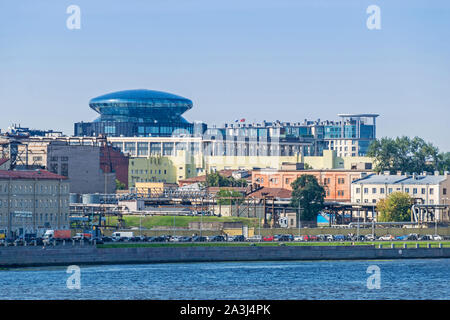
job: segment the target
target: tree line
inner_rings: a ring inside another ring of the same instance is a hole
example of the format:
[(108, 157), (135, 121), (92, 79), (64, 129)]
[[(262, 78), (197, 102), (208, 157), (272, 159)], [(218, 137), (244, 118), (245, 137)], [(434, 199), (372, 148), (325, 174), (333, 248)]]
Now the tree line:
[(446, 171), (450, 171), (450, 152), (440, 153), (438, 148), (431, 143), (425, 141), (421, 138), (417, 137), (411, 138), (402, 135), (402, 137), (392, 138), (385, 137), (374, 141), (370, 144), (367, 156), (374, 158), (374, 171), (378, 173), (388, 171), (393, 174), (399, 171), (403, 173), (417, 173), (438, 171), (442, 174)]

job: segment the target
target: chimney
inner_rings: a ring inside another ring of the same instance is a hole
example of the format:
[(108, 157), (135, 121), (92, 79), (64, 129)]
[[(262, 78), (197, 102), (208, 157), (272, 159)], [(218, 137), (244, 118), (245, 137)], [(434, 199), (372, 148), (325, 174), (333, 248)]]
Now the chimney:
[(434, 171), (434, 175), (437, 176), (441, 175), (440, 174), (440, 172), (438, 171)]
[(401, 176), (402, 175), (402, 171), (397, 171), (397, 176)]
[(416, 180), (416, 173), (413, 173), (412, 176), (413, 179)]
[(390, 175), (390, 171), (385, 171), (384, 170), (383, 175)]
[(423, 176), (427, 176), (428, 172), (424, 171), (422, 173)]

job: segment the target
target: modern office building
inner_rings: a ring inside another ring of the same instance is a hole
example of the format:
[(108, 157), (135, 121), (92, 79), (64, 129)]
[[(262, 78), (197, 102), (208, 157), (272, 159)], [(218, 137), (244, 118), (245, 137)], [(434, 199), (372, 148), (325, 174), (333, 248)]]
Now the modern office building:
[(47, 229), (69, 229), (69, 183), (66, 177), (43, 170), (0, 170), (0, 229), (8, 236), (21, 236), (28, 233), (36, 233), (41, 236)]
[(192, 108), (193, 105), (191, 100), (169, 93), (151, 90), (138, 89), (140, 90), (130, 90), (115, 92), (103, 95), (90, 100), (89, 107), (101, 115), (93, 122), (83, 122), (75, 123), (75, 136), (91, 136), (106, 135), (112, 137), (117, 137), (124, 136), (128, 137), (151, 136), (171, 136), (175, 134), (193, 134), (193, 124), (184, 119), (181, 115), (188, 110)]
[(215, 156), (292, 156), (299, 154), (306, 156), (321, 156), (324, 150), (335, 150), (338, 156), (345, 157), (365, 156), (371, 141), (376, 138), (376, 122), (377, 114), (339, 114), (340, 121), (313, 121), (305, 119), (301, 122), (277, 122), (247, 123), (244, 118), (234, 123), (208, 127), (205, 123), (191, 123), (183, 118), (182, 114), (194, 107), (191, 100), (169, 93), (151, 90), (140, 89), (115, 92), (103, 95), (91, 100), (89, 106), (101, 115), (94, 122), (83, 122), (75, 123), (74, 136), (106, 136), (114, 143), (114, 138), (126, 138), (123, 151), (133, 153), (133, 145), (139, 156), (148, 151), (158, 152), (160, 144), (163, 155), (169, 155), (175, 148), (154, 139), (153, 150), (151, 145), (146, 146), (143, 140), (139, 146), (134, 144), (134, 138), (142, 138), (175, 137), (180, 138), (179, 145), (185, 142), (184, 137), (199, 137), (202, 145), (193, 146), (196, 150), (203, 149)]
[[(279, 144), (279, 152), (283, 155), (290, 155), (293, 153), (298, 152), (306, 156), (321, 156), (324, 150), (335, 150), (340, 157), (348, 157), (365, 156), (372, 141), (376, 139), (376, 118), (380, 115), (374, 114), (339, 114), (341, 121), (319, 121), (311, 121), (306, 119), (302, 122), (283, 122), (277, 121), (273, 122), (251, 123), (240, 122), (227, 124), (219, 128), (210, 128), (206, 131), (212, 136), (220, 136), (221, 140), (236, 141), (244, 146), (236, 148), (238, 150), (242, 149), (244, 152), (256, 154), (267, 151), (258, 147), (267, 144)], [(246, 148), (245, 143), (253, 142), (253, 146)]]

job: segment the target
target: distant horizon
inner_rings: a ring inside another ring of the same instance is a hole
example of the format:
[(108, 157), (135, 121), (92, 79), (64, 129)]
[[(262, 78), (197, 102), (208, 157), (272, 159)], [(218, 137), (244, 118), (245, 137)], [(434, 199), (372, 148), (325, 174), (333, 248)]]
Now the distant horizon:
[[(247, 123), (267, 121), (300, 122), (304, 120), (339, 120), (338, 113), (375, 113), (380, 115), (377, 121), (377, 137), (418, 136), (438, 147), (441, 153), (450, 151), (448, 128), (450, 112), (450, 42), (442, 40), (450, 38), (450, 2), (442, 0), (430, 2), (423, 0), (396, 1), (380, 0), (317, 0), (305, 1), (287, 0), (209, 1), (205, 0), (127, 1), (50, 0), (43, 2), (21, 0), (0, 3), (0, 89), (2, 112), (0, 123), (3, 132), (13, 123), (32, 129), (62, 131), (64, 135), (73, 136), (75, 122), (91, 122), (98, 116), (88, 105), (90, 99), (111, 92), (141, 88), (172, 93), (192, 100), (194, 107), (183, 115), (189, 122), (202, 121), (210, 125), (220, 125), (244, 118)], [(371, 4), (379, 6), (381, 14), (381, 29), (371, 31), (366, 24), (369, 16), (366, 11)], [(81, 9), (80, 29), (69, 29), (67, 8), (74, 4)]]

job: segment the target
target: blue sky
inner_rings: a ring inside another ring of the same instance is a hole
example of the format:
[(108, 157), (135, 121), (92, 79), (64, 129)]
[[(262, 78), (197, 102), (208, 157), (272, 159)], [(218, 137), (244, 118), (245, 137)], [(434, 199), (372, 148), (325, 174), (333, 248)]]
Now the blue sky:
[[(190, 98), (195, 107), (184, 115), (189, 120), (202, 120), (214, 125), (243, 118), (249, 121), (274, 120), (297, 121), (305, 119), (337, 119), (337, 113), (379, 113), (378, 136), (418, 135), (438, 146), (443, 151), (450, 151), (449, 127), (450, 111), (450, 1), (402, 0), (327, 0), (226, 0), (106, 0), (19, 0), (0, 2), (0, 84), (1, 106), (0, 128), (6, 129), (13, 122), (29, 127), (44, 129), (54, 128), (73, 135), (73, 122), (93, 120), (97, 115), (87, 105), (91, 98), (113, 91), (142, 88), (166, 91)], [(366, 26), (366, 8), (373, 3), (381, 8), (381, 30), (368, 30)], [(67, 8), (71, 3), (81, 7), (81, 30), (66, 29)]]

